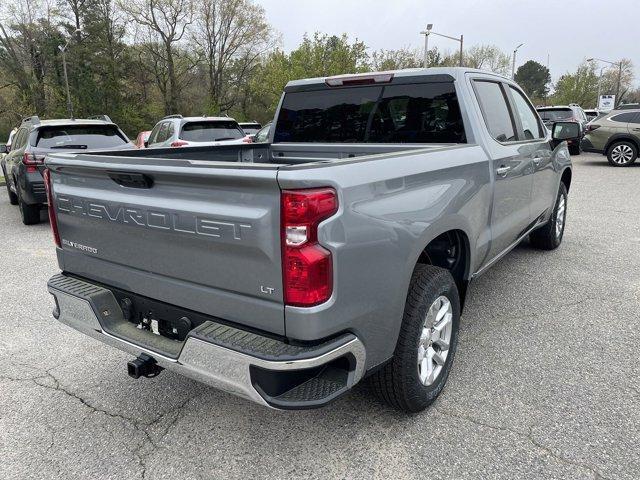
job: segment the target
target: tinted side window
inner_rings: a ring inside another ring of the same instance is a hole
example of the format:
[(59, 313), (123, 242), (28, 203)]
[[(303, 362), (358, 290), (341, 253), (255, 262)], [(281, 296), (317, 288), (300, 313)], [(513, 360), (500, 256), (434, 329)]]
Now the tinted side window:
[(162, 125), (163, 124), (157, 124), (150, 133), (148, 141), (149, 144), (157, 143), (158, 139), (157, 141), (158, 134)]
[(510, 86), (511, 93), (514, 100), (516, 112), (521, 122), (524, 135), (523, 140), (529, 140), (543, 137), (543, 133), (538, 120), (538, 116), (522, 93), (518, 90)]
[(638, 115), (637, 113), (633, 112), (627, 112), (629, 113), (625, 113), (617, 115), (611, 117), (610, 120), (617, 122), (626, 123), (638, 123), (637, 119)]
[(500, 142), (506, 142), (516, 140), (514, 125), (510, 114), (505, 95), (500, 84), (495, 82), (485, 81), (475, 81), (476, 92), (483, 114), (488, 129), (493, 138)]
[(26, 144), (27, 139), (28, 135), (27, 130), (26, 128), (20, 128), (15, 137), (15, 139), (12, 146), (12, 150), (20, 149), (24, 147)]
[(163, 122), (160, 127), (160, 129), (156, 138), (156, 143), (158, 143), (166, 141), (168, 137), (168, 127), (169, 123), (167, 122)]
[(166, 131), (164, 137), (165, 137), (163, 141), (170, 139), (174, 136), (175, 132), (175, 126), (173, 122), (167, 122), (167, 126)]

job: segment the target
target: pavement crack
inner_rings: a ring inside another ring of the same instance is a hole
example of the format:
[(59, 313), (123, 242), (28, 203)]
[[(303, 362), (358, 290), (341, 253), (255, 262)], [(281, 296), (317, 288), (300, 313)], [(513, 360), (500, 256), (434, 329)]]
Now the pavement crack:
[(500, 425), (495, 425), (480, 421), (472, 417), (440, 409), (432, 406), (431, 408), (441, 415), (463, 420), (467, 421), (478, 426), (501, 432), (509, 432), (527, 441), (536, 448), (542, 451), (551, 457), (564, 464), (584, 469), (593, 475), (594, 480), (607, 480), (595, 467), (589, 464), (573, 460), (555, 451), (551, 448), (545, 445), (534, 437), (533, 430), (535, 425), (529, 426), (526, 433), (513, 428)]

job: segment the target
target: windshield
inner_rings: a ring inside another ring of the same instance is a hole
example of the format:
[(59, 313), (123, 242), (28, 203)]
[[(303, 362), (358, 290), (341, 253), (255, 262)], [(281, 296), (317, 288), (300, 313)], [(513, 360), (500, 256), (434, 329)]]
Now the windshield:
[(571, 109), (544, 109), (542, 110), (538, 110), (538, 112), (543, 121), (555, 121), (571, 119), (573, 118), (573, 113)]
[(106, 149), (120, 146), (129, 143), (114, 125), (65, 125), (63, 126), (49, 126), (41, 127), (38, 131), (38, 135), (34, 146), (45, 149), (62, 149), (66, 148), (75, 149)]
[(246, 136), (235, 121), (200, 121), (198, 122), (188, 122), (183, 125), (180, 139), (192, 142), (207, 142), (240, 139)]
[(466, 137), (456, 94), (453, 83), (423, 83), (415, 84), (342, 88), (331, 90), (292, 92), (286, 94), (276, 123), (275, 142), (377, 143), (466, 143)]

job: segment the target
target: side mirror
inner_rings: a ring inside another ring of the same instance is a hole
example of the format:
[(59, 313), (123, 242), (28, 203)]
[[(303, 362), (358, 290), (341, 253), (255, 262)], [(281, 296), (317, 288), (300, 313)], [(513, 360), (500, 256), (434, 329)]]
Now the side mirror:
[(8, 153), (9, 150), (6, 144), (0, 144), (0, 154), (4, 154)]
[(143, 142), (144, 148), (148, 148), (149, 146), (149, 142), (147, 141), (145, 141)]
[(581, 135), (581, 127), (579, 123), (573, 122), (555, 122), (552, 127), (552, 139), (555, 141), (560, 142), (565, 140), (579, 138)]

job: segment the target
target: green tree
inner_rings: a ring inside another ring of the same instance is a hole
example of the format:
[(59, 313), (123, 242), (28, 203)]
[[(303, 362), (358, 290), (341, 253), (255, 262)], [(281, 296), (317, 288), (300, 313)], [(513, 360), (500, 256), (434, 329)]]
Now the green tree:
[(518, 68), (515, 74), (514, 79), (524, 90), (530, 98), (537, 100), (541, 100), (547, 97), (551, 80), (549, 69), (541, 64), (533, 60), (529, 60)]
[[(370, 61), (370, 66), (371, 70), (376, 71), (395, 70), (413, 68), (418, 68), (423, 66), (424, 59), (421, 53), (415, 50), (406, 49), (390, 50), (381, 49), (372, 53)], [(432, 54), (433, 50), (428, 53)]]
[(317, 32), (311, 37), (305, 35), (300, 46), (288, 54), (279, 49), (268, 54), (250, 84), (253, 94), (253, 98), (260, 110), (252, 117), (258, 120), (268, 120), (272, 117), (285, 85), (288, 81), (301, 78), (322, 77), (348, 73), (357, 73), (369, 71), (368, 57), (365, 44), (357, 39), (351, 42), (346, 34), (339, 36), (322, 34)]
[(584, 62), (578, 68), (575, 73), (568, 73), (561, 76), (555, 86), (555, 92), (553, 96), (553, 103), (558, 104), (563, 104), (576, 103), (587, 106), (596, 104), (596, 100), (598, 88), (598, 77), (596, 73), (596, 68), (593, 62)]

